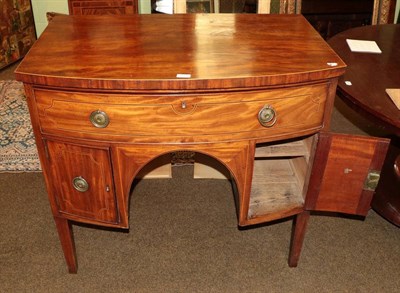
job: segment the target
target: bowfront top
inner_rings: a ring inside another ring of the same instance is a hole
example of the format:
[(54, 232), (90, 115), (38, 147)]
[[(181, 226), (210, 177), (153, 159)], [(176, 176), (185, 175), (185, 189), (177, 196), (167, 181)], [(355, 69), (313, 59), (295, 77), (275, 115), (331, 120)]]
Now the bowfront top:
[(107, 16), (57, 16), (51, 22), (15, 72), (17, 79), (24, 82), (48, 86), (58, 86), (72, 88), (136, 90), (170, 90), (233, 89), (251, 87), (260, 87), (308, 82), (339, 76), (344, 72), (345, 64), (301, 15), (225, 14), (178, 14), (172, 15), (154, 14), (152, 15)]

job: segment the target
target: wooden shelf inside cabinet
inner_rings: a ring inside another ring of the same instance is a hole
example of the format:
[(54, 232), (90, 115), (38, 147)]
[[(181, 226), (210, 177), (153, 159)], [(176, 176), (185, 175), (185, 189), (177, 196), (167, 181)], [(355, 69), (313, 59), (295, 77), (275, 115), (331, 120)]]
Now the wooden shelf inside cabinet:
[(279, 143), (275, 143), (259, 144), (256, 147), (255, 154), (255, 158), (276, 157), (293, 156), (291, 157), (298, 156), (310, 155), (311, 147), (315, 136), (311, 136), (306, 138), (287, 141)]
[(302, 210), (304, 205), (305, 193), (304, 187), (308, 170), (310, 169), (310, 157), (311, 147), (314, 140), (314, 135), (310, 137), (282, 143), (268, 144), (263, 144), (256, 147), (252, 182), (248, 215), (249, 221), (256, 222), (277, 219), (295, 214)]

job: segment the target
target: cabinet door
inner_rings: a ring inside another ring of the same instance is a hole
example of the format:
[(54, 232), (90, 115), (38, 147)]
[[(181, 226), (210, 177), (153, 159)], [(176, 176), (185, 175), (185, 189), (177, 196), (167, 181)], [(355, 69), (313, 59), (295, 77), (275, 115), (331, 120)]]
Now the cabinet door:
[(53, 191), (59, 212), (73, 219), (86, 219), (90, 222), (102, 222), (115, 223), (117, 219), (116, 203), (114, 191), (109, 150), (68, 144), (59, 142), (47, 141), (51, 172), (51, 178), (53, 185)]
[(387, 150), (389, 144), (389, 140), (380, 138), (328, 133), (321, 133), (318, 142), (315, 153), (315, 157), (308, 188), (307, 199), (305, 205), (306, 210), (338, 212), (342, 213), (365, 216), (370, 208), (372, 197), (377, 184), (379, 180), (380, 173)]

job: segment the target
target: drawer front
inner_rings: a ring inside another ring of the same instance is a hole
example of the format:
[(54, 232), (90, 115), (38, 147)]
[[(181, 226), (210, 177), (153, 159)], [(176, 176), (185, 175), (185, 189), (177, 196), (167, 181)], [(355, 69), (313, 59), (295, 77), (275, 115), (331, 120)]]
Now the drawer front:
[[(52, 134), (65, 134), (71, 136), (108, 140), (124, 137), (138, 138), (157, 137), (158, 141), (163, 140), (167, 141), (171, 137), (184, 139), (191, 138), (187, 141), (197, 141), (212, 136), (217, 139), (251, 139), (290, 133), (295, 133), (309, 129), (316, 129), (322, 126), (324, 107), (327, 95), (327, 84), (316, 85), (285, 89), (277, 89), (265, 91), (239, 92), (222, 94), (149, 96), (125, 95), (112, 95), (85, 93), (77, 93), (37, 90), (35, 92), (42, 132)], [(265, 107), (271, 107), (276, 115), (270, 126), (263, 126), (259, 120), (259, 112)]]

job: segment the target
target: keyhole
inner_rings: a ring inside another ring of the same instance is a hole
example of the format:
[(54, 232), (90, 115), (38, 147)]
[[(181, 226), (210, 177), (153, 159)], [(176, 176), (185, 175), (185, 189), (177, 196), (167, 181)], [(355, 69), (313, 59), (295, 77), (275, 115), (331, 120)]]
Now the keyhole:
[(352, 169), (348, 168), (345, 168), (344, 171), (345, 174), (350, 174), (348, 173), (352, 172)]

